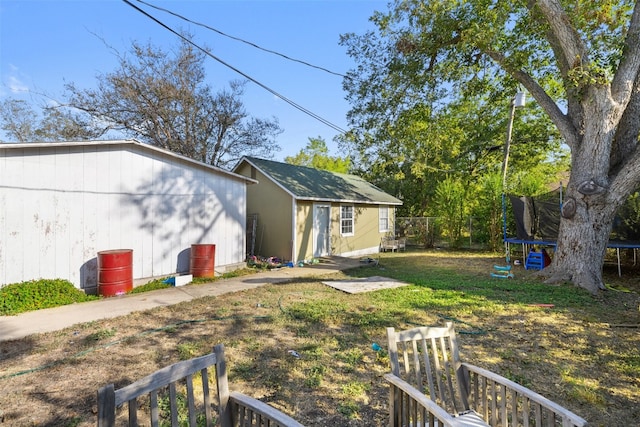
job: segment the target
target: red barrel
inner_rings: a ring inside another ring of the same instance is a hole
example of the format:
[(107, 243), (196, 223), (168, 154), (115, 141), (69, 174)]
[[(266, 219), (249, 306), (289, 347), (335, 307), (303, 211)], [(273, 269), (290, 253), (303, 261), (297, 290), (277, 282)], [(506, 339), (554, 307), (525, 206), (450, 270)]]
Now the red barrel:
[(193, 277), (199, 277), (212, 278), (214, 277), (215, 257), (215, 244), (191, 244), (190, 263), (190, 271)]
[(104, 296), (115, 296), (125, 294), (133, 289), (132, 256), (133, 250), (127, 249), (118, 249), (98, 252), (98, 294)]

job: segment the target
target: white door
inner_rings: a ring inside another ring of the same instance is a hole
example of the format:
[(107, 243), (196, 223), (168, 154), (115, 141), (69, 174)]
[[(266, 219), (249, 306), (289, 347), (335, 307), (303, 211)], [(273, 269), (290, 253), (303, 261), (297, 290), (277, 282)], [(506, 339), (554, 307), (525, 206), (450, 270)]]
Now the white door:
[(313, 256), (316, 257), (330, 255), (330, 205), (314, 205), (314, 217), (313, 221), (314, 225), (313, 232), (314, 242), (313, 240), (314, 250)]

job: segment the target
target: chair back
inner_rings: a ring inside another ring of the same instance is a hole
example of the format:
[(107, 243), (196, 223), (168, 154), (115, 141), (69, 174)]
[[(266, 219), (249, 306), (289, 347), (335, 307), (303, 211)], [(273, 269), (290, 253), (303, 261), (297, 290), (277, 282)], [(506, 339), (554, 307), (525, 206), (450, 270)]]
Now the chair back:
[[(116, 425), (116, 408), (123, 405), (128, 405), (127, 426), (145, 425), (157, 426), (170, 424), (172, 426), (184, 425), (195, 426), (209, 426), (220, 425), (224, 427), (231, 427), (231, 416), (228, 408), (229, 396), (224, 349), (224, 345), (215, 345), (213, 353), (204, 356), (176, 363), (155, 372), (137, 381), (116, 390), (113, 383), (98, 389), (98, 427), (112, 427)], [(217, 405), (218, 414), (213, 413), (212, 409), (212, 405)], [(212, 388), (218, 393), (211, 393)], [(217, 395), (213, 399), (212, 394)]]
[(420, 327), (398, 332), (392, 327), (387, 328), (388, 346), (392, 373), (401, 378), (419, 390), (437, 404), (448, 412), (453, 414), (469, 411), (468, 390), (460, 360), (456, 336), (452, 323), (448, 322), (445, 327)]

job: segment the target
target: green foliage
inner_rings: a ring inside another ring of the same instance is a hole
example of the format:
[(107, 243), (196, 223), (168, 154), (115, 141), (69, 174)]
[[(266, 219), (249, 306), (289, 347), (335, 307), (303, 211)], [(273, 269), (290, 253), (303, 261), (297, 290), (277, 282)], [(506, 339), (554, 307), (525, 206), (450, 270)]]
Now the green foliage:
[(318, 364), (313, 366), (308, 370), (306, 379), (305, 380), (305, 386), (312, 388), (316, 388), (320, 386), (322, 382), (322, 380), (326, 373), (327, 369), (324, 365)]
[(489, 250), (496, 251), (502, 243), (503, 214), (502, 209), (502, 176), (497, 172), (494, 173), (484, 175), (480, 180), (474, 193), (476, 198), (476, 202), (472, 208), (472, 216), (481, 219), (478, 224), (474, 233), (477, 240), (486, 243)]
[(452, 177), (448, 177), (437, 184), (435, 199), (435, 203), (440, 214), (444, 218), (443, 229), (445, 235), (449, 237), (452, 244), (455, 247), (459, 246), (466, 215), (465, 202), (466, 194), (465, 187), (461, 181)]
[(361, 409), (357, 402), (348, 400), (340, 403), (337, 408), (338, 412), (344, 416), (349, 419), (356, 419), (358, 416), (358, 411)]
[(5, 315), (14, 315), (24, 312), (93, 300), (99, 297), (87, 295), (82, 291), (76, 288), (68, 281), (60, 279), (41, 279), (30, 281), (6, 285), (0, 289), (0, 314)]
[[(551, 93), (563, 94), (563, 86), (549, 65), (553, 61), (551, 52), (542, 48), (546, 29), (523, 5), (494, 4), (488, 9), (483, 1), (460, 2), (410, 0), (390, 4), (388, 12), (378, 12), (370, 19), (378, 28), (365, 34), (344, 34), (340, 40), (358, 66), (348, 76), (353, 77), (345, 87), (351, 107), (348, 118), (354, 129), (342, 138), (341, 143), (360, 155), (353, 161), (369, 180), (392, 194), (401, 195), (405, 205), (399, 208), (399, 216), (440, 216), (434, 190), (441, 182), (454, 176), (466, 183), (476, 183), (500, 169), (511, 98), (518, 90), (508, 72), (490, 55), (496, 53), (514, 69), (535, 69), (542, 85)], [(546, 177), (546, 183), (556, 182), (557, 169), (567, 171), (558, 130), (538, 104), (533, 102), (518, 110), (514, 124), (509, 178), (514, 171), (531, 176), (531, 170), (546, 168), (538, 174)], [(479, 221), (492, 224), (484, 233), (489, 242), (495, 241), (495, 208)], [(455, 237), (457, 226), (448, 212), (446, 232)], [(475, 197), (470, 190), (464, 209), (473, 211)], [(554, 166), (561, 160), (562, 166)]]
[[(160, 414), (160, 427), (172, 427), (171, 416), (171, 407), (169, 395), (163, 395), (158, 397), (158, 407)], [(189, 411), (187, 399), (185, 392), (178, 392), (176, 395), (177, 411), (178, 425), (183, 426), (189, 425)], [(206, 416), (204, 412), (198, 412), (196, 416), (196, 426), (201, 427), (206, 427)]]
[(187, 342), (189, 343), (184, 343), (178, 344), (177, 349), (179, 356), (179, 360), (187, 360), (197, 356), (200, 351), (200, 346), (195, 343)]
[(171, 285), (164, 282), (167, 278), (163, 278), (159, 279), (155, 279), (143, 285), (134, 287), (129, 293), (134, 294), (146, 292), (161, 289), (169, 288)]
[(342, 393), (346, 396), (356, 398), (364, 396), (370, 388), (370, 385), (360, 382), (352, 381), (342, 386)]
[(77, 416), (76, 416), (66, 421), (65, 426), (66, 427), (78, 427), (76, 426), (82, 425), (81, 424), (83, 420), (81, 417)]
[(287, 309), (287, 314), (292, 317), (298, 320), (302, 320), (313, 323), (321, 323), (326, 322), (337, 316), (341, 313), (348, 311), (348, 307), (343, 303), (321, 300), (318, 301), (305, 303), (292, 303)]
[(300, 151), (296, 156), (289, 156), (285, 157), (285, 162), (290, 164), (311, 167), (317, 169), (343, 173), (349, 173), (351, 165), (351, 160), (347, 157), (343, 158), (330, 156), (328, 150), (326, 143), (321, 137), (316, 138), (309, 138), (309, 141), (305, 148)]
[(336, 358), (346, 364), (345, 372), (350, 372), (356, 369), (359, 364), (362, 363), (364, 356), (363, 352), (358, 348), (352, 348), (336, 354)]

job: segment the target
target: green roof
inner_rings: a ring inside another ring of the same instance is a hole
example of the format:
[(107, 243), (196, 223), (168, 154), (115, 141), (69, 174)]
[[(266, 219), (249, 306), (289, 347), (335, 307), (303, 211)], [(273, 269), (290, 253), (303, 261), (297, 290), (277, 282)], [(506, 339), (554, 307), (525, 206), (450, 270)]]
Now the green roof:
[(243, 159), (258, 169), (295, 198), (301, 200), (312, 200), (342, 202), (365, 203), (397, 205), (402, 205), (401, 201), (361, 178), (357, 176), (333, 172), (251, 157), (247, 157)]

